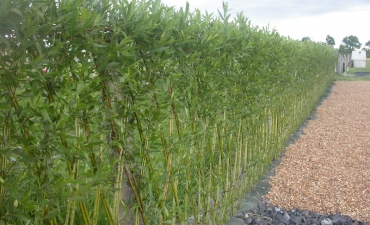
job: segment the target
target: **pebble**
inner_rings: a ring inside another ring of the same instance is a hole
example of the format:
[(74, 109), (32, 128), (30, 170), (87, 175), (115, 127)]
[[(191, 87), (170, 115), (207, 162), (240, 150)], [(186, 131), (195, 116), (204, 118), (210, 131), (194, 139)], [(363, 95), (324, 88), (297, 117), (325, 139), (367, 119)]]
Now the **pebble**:
[[(227, 225), (239, 225), (243, 224), (258, 225), (314, 225), (312, 224), (321, 225), (370, 225), (370, 223), (363, 222), (354, 220), (351, 217), (337, 213), (333, 215), (328, 215), (316, 212), (310, 212), (312, 211), (294, 209), (288, 210), (273, 205), (265, 201), (264, 202), (260, 202), (257, 206), (246, 211), (242, 211), (242, 213), (238, 213), (235, 217), (228, 221)], [(241, 223), (242, 220), (245, 223)]]

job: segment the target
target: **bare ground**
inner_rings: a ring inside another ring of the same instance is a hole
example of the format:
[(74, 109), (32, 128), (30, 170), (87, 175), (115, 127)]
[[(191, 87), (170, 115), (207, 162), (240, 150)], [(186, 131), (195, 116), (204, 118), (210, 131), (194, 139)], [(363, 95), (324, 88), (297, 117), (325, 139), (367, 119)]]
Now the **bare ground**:
[(318, 107), (315, 120), (310, 121), (299, 139), (293, 144), (288, 147), (280, 164), (275, 170), (276, 174), (270, 181), (272, 188), (266, 196), (272, 204), (288, 209), (297, 208), (329, 214), (338, 212), (364, 222), (370, 222), (370, 82), (363, 81), (343, 82), (338, 81), (334, 84), (331, 95)]

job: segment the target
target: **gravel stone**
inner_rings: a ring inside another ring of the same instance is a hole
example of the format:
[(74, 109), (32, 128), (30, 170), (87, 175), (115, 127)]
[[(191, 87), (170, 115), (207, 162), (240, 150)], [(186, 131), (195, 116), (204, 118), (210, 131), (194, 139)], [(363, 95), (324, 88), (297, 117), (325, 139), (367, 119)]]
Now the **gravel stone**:
[[(242, 221), (246, 224), (257, 224), (280, 225), (284, 224), (317, 225), (370, 225), (370, 134), (370, 82), (363, 81), (345, 82), (334, 82), (329, 96), (317, 108), (315, 114), (310, 116), (289, 141), (289, 145), (280, 160), (272, 162), (274, 176), (271, 176), (269, 183), (271, 187), (265, 196), (251, 195), (253, 199), (259, 199), (259, 203), (242, 210), (243, 214), (238, 214), (238, 222)], [(229, 221), (227, 225), (240, 225), (234, 224)], [(245, 200), (250, 201), (250, 197)]]
[(308, 122), (307, 126), (303, 130), (303, 134), (295, 143), (288, 146), (280, 163), (275, 169), (276, 175), (270, 179), (271, 189), (266, 196), (272, 203), (288, 209), (299, 208), (319, 212), (323, 214), (331, 214), (338, 212), (360, 221), (370, 222), (370, 118), (370, 82), (362, 81), (356, 82), (335, 82), (330, 95), (316, 110), (316, 118)]

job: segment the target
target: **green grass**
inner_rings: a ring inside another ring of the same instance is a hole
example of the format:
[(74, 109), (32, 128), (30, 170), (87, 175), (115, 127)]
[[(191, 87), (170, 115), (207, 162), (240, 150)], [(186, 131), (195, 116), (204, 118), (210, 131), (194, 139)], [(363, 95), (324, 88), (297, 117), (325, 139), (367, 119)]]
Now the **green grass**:
[(366, 63), (366, 68), (355, 68), (351, 67), (347, 73), (350, 76), (345, 76), (337, 74), (335, 76), (335, 81), (370, 81), (370, 77), (356, 77), (354, 76), (354, 72), (370, 72), (370, 58), (367, 58)]
[(349, 68), (348, 74), (354, 74), (354, 72), (370, 72), (370, 58), (367, 58), (366, 61), (366, 68), (352, 68), (354, 67)]

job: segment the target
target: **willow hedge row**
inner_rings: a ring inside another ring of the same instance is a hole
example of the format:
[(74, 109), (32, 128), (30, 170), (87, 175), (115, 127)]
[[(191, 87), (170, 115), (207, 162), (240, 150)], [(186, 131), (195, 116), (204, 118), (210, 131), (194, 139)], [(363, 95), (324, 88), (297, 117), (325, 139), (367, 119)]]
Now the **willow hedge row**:
[(165, 6), (159, 1), (60, 0), (56, 1), (5, 0), (0, 3), (0, 85), (1, 89), (0, 108), (1, 133), (0, 152), (0, 224), (183, 224), (188, 223), (221, 224), (234, 212), (238, 202), (256, 183), (284, 147), (289, 136), (309, 114), (331, 82), (337, 53), (331, 48), (319, 43), (297, 41), (279, 35), (276, 31), (254, 26), (241, 13), (232, 19), (225, 3), (219, 15), (189, 11), (189, 6), (179, 10)]

